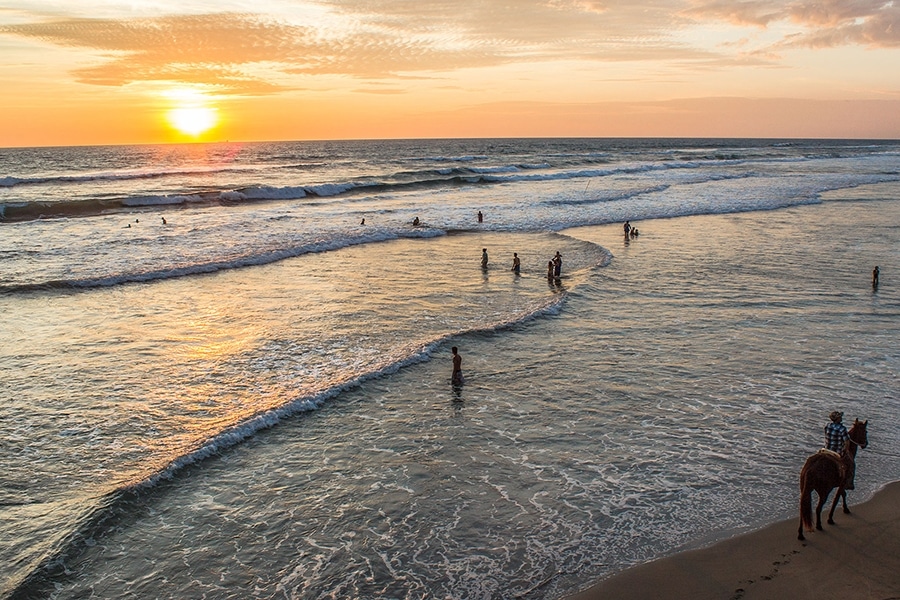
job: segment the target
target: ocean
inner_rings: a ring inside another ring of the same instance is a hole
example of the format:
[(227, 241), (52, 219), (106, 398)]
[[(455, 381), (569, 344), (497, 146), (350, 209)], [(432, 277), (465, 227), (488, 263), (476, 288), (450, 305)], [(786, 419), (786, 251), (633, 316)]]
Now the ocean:
[[(882, 140), (488, 139), (263, 143), (0, 149), (0, 334), (0, 598), (556, 599), (636, 564), (797, 515), (799, 469), (824, 441), (823, 428), (832, 409), (869, 422), (869, 447), (860, 452), (851, 508), (900, 475), (900, 278), (900, 142)], [(463, 384), (450, 384), (452, 346), (462, 355)], [(548, 263), (558, 251), (562, 257), (561, 277), (547, 277)], [(624, 221), (639, 229), (638, 237), (624, 237)], [(521, 274), (512, 272), (513, 252), (521, 259)]]

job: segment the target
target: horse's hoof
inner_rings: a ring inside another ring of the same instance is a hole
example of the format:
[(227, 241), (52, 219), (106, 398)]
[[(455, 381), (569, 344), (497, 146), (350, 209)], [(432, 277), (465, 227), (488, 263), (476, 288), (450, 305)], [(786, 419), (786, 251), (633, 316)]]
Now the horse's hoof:
[(833, 519), (829, 518), (827, 521), (828, 524), (831, 525), (835, 525), (835, 523)]
[(844, 514), (851, 514), (851, 512), (848, 508), (844, 508), (843, 510)]
[(816, 527), (817, 530), (822, 531), (823, 529), (824, 528), (820, 525), (822, 524), (817, 524)]
[(800, 541), (805, 541), (805, 536), (801, 533), (800, 532), (797, 539)]

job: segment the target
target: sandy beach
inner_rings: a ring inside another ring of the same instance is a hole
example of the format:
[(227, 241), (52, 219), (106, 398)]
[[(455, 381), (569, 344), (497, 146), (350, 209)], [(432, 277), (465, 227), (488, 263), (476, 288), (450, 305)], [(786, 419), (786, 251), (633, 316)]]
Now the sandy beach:
[(880, 491), (868, 502), (854, 506), (852, 495), (849, 499), (852, 514), (846, 515), (837, 508), (834, 526), (824, 524), (824, 530), (808, 533), (805, 543), (797, 540), (798, 519), (783, 521), (754, 532), (726, 540), (704, 549), (688, 551), (629, 569), (569, 598), (573, 600), (685, 599), (698, 600), (815, 599), (844, 597), (857, 599), (884, 600), (900, 598), (900, 501), (900, 482), (893, 482)]

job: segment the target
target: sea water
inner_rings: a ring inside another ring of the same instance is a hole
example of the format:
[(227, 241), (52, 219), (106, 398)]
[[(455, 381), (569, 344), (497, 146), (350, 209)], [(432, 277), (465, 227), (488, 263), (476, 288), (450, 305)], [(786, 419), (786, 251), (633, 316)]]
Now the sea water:
[[(0, 150), (0, 294), (3, 368), (0, 527), (0, 588), (7, 597), (557, 598), (624, 568), (716, 537), (796, 515), (798, 468), (820, 444), (829, 411), (869, 420), (870, 447), (860, 453), (855, 503), (900, 475), (896, 452), (900, 297), (893, 282), (900, 250), (900, 147), (890, 142), (731, 140), (459, 140)], [(464, 385), (450, 385), (450, 347), (463, 354)], [(563, 277), (547, 279), (547, 263), (557, 250), (563, 257)], [(625, 239), (621, 224), (629, 218), (641, 236)], [(511, 272), (513, 251), (521, 257), (522, 275)], [(870, 285), (874, 265), (883, 270), (879, 288)], [(488, 270), (479, 266), (483, 247), (490, 253)]]

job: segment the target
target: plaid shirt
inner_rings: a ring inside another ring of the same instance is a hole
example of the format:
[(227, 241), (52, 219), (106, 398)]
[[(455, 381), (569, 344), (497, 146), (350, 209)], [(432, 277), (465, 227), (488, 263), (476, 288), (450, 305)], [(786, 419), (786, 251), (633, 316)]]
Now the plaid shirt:
[(826, 448), (834, 451), (840, 453), (843, 451), (845, 443), (850, 438), (847, 429), (843, 424), (831, 422), (825, 427), (826, 439)]

